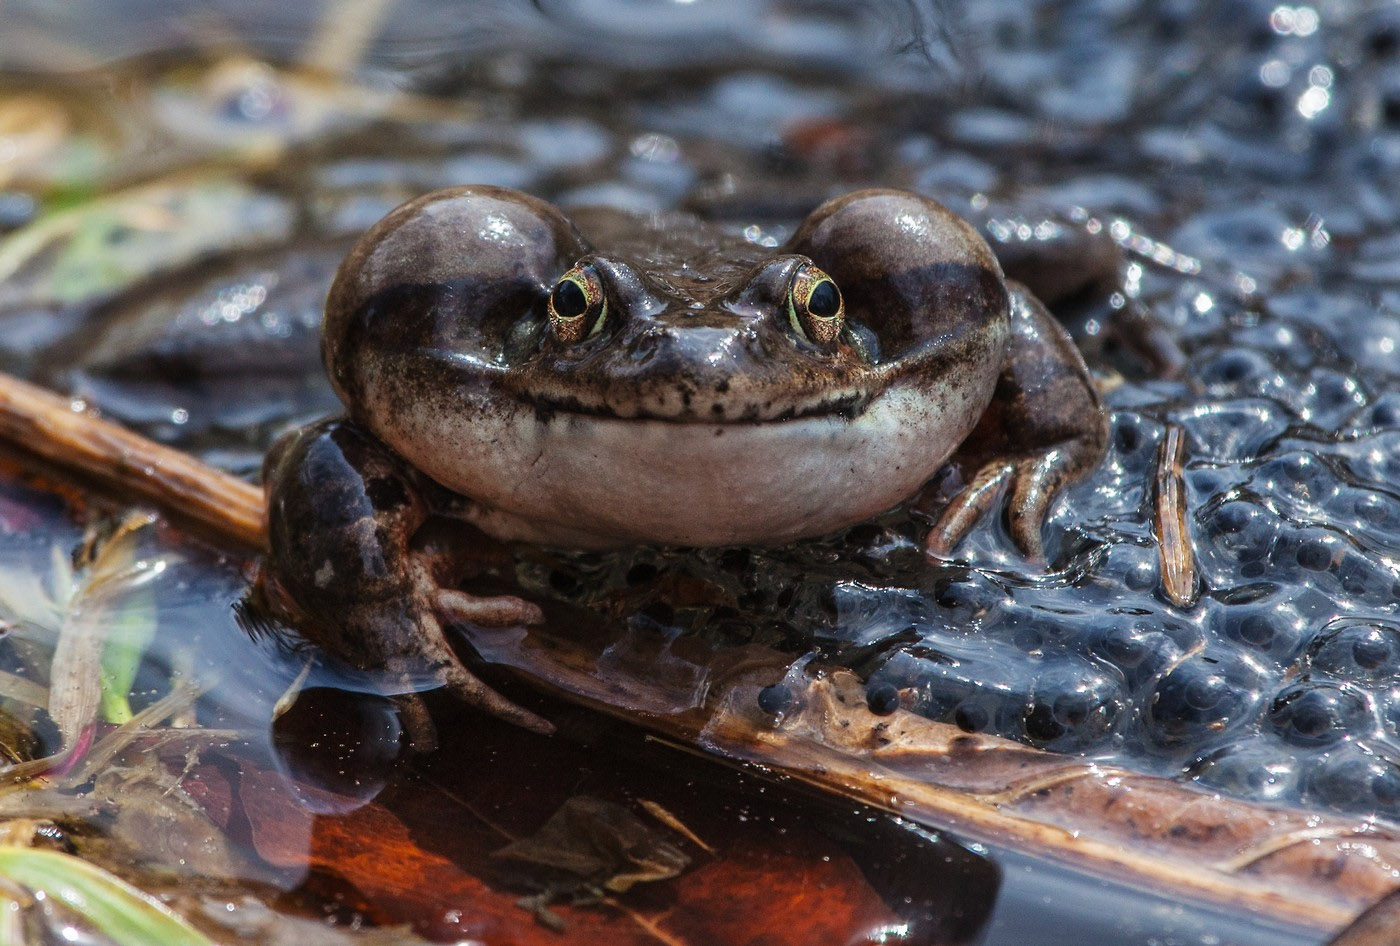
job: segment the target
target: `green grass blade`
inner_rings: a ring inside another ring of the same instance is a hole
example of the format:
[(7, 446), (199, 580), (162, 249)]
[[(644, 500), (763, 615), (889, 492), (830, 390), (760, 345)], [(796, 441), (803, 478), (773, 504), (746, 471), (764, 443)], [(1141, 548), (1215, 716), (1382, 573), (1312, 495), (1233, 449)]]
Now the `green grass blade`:
[(146, 650), (154, 636), (156, 628), (155, 592), (148, 585), (135, 586), (118, 605), (116, 613), (111, 616), (102, 653), (100, 677), (102, 715), (107, 722), (119, 725), (130, 721), (133, 714), (129, 700), (130, 693)]
[(3, 845), (0, 849), (0, 876), (14, 883), (58, 900), (80, 915), (96, 930), (121, 946), (214, 946), (213, 942), (153, 898), (109, 873), (76, 857), (51, 851)]

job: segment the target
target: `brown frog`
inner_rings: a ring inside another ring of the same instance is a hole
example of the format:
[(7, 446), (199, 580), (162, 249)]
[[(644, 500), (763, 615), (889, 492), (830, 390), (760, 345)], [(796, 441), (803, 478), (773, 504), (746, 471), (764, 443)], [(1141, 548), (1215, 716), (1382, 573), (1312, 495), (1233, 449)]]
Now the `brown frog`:
[(535, 730), (549, 725), (486, 687), (463, 666), (443, 634), (444, 622), (508, 626), (539, 619), (535, 606), (514, 597), (476, 597), (460, 590), (455, 545), (478, 529), (497, 539), (596, 549), (639, 543), (703, 546), (786, 543), (858, 523), (912, 497), (958, 449), (975, 474), (941, 513), (927, 537), (930, 555), (945, 557), (1005, 491), (1009, 534), (1024, 556), (1041, 559), (1041, 526), (1058, 491), (1101, 461), (1107, 438), (1106, 416), (1082, 359), (1063, 330), (1023, 288), (1005, 280), (994, 254), (971, 227), (930, 198), (895, 190), (864, 190), (829, 201), (812, 212), (781, 247), (771, 249), (688, 217), (638, 218), (604, 210), (566, 215), (542, 200), (498, 187), (463, 187), (432, 193), (401, 206), (363, 236), (339, 270), (326, 303), (324, 361), (349, 416), (312, 425), (279, 441), (266, 464), (271, 545), (266, 582), (308, 637), (350, 662), (447, 686), (469, 702)]

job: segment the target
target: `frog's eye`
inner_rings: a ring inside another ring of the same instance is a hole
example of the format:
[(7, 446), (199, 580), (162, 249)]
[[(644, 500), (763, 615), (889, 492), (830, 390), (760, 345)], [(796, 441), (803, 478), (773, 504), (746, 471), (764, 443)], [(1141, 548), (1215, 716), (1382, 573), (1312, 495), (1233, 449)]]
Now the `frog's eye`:
[(604, 326), (607, 314), (607, 303), (601, 280), (595, 268), (590, 265), (578, 265), (563, 275), (552, 290), (548, 302), (548, 315), (553, 328), (560, 341), (571, 343), (596, 336)]
[(844, 316), (844, 302), (841, 294), (831, 277), (814, 265), (802, 266), (795, 275), (789, 292), (788, 311), (791, 324), (800, 337), (825, 347), (833, 345), (840, 332)]

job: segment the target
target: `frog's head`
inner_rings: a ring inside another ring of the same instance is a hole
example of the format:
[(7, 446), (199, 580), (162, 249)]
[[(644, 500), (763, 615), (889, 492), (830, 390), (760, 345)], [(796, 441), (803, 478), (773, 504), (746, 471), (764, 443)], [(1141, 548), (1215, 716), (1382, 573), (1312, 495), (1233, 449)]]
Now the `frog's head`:
[(692, 544), (782, 541), (859, 521), (913, 493), (970, 431), (991, 397), (1007, 340), (1007, 296), (995, 258), (973, 230), (934, 201), (901, 191), (863, 191), (828, 202), (810, 214), (784, 246), (771, 250), (688, 217), (580, 212), (577, 227), (554, 206), (498, 187), (466, 187), (433, 193), (400, 207), (365, 235), (344, 264), (329, 295), (324, 354), (337, 390), (355, 418), (435, 480), (489, 507), (490, 515), (530, 520), (529, 526), (493, 530), (584, 545), (644, 540)]

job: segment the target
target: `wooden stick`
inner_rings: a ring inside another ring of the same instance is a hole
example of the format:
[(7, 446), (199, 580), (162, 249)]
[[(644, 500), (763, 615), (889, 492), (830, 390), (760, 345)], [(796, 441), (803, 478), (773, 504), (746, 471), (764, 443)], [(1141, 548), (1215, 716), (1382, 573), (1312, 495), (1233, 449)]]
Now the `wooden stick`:
[(209, 466), (180, 451), (159, 444), (94, 415), (83, 402), (58, 395), (21, 380), (0, 373), (0, 442), (53, 466), (73, 472), (102, 490), (134, 505), (151, 505), (196, 531), (246, 550), (264, 550), (267, 544), (263, 522), (264, 500), (262, 489)]
[(1197, 587), (1194, 548), (1189, 526), (1184, 471), (1187, 442), (1185, 430), (1177, 423), (1168, 423), (1157, 454), (1155, 482), (1154, 528), (1158, 541), (1160, 575), (1163, 590), (1170, 603), (1181, 608), (1189, 608), (1195, 602)]

